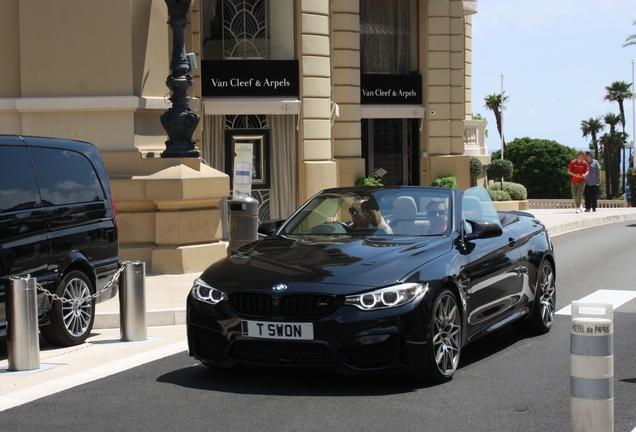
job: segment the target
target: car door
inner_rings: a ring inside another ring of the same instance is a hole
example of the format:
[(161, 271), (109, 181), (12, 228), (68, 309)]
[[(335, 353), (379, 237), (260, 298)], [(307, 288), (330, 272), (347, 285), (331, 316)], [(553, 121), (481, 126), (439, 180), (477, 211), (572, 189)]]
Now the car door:
[(23, 143), (15, 140), (10, 146), (0, 142), (0, 333), (4, 332), (6, 327), (6, 293), (10, 287), (10, 277), (30, 275), (36, 277), (44, 275), (47, 269), (48, 246), (46, 236), (46, 229), (40, 197), (31, 161), (27, 150)]
[[(523, 268), (519, 251), (514, 233), (504, 227), (500, 236), (470, 240), (465, 242), (466, 252), (469, 262), (463, 270), (461, 277), (466, 302), (468, 333), (479, 332), (496, 321), (505, 317), (518, 303), (522, 297), (523, 283)], [(464, 226), (470, 226), (465, 222), (465, 218), (485, 218), (483, 214), (476, 215), (464, 210)], [(496, 220), (488, 220), (492, 223), (500, 223)], [(463, 209), (465, 205), (466, 198), (463, 198)]]
[[(29, 150), (34, 164), (44, 205), (45, 216), (48, 226), (47, 236), (49, 243), (49, 272), (53, 275), (61, 265), (65, 264), (72, 253), (85, 257), (92, 265), (111, 257), (112, 242), (108, 240), (107, 230), (113, 230), (112, 221), (107, 215), (106, 202), (106, 194), (90, 161), (81, 153), (60, 148), (51, 148), (30, 146)], [(55, 282), (52, 278), (44, 281), (43, 284)]]

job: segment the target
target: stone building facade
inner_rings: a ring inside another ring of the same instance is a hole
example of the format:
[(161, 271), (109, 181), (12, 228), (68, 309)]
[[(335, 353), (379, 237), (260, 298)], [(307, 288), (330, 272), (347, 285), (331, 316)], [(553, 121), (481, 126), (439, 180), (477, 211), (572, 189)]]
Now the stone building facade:
[(122, 259), (146, 261), (149, 271), (175, 273), (200, 270), (226, 254), (228, 196), (232, 195), (234, 172), (233, 155), (238, 144), (249, 143), (253, 147), (252, 194), (259, 202), (259, 219), (283, 218), (315, 193), (325, 188), (353, 185), (359, 177), (380, 175), (385, 184), (429, 185), (439, 175), (455, 175), (462, 190), (470, 186), (469, 156), (489, 159), (483, 141), (483, 124), (471, 120), (472, 15), (477, 12), (477, 1), (453, 0), (192, 0), (186, 32), (186, 51), (196, 56), (190, 106), (201, 118), (193, 137), (202, 158), (180, 159), (160, 158), (167, 136), (159, 118), (170, 106), (166, 77), (170, 74), (172, 40), (166, 0), (3, 0), (0, 4), (0, 55), (4, 60), (0, 75), (0, 133), (60, 137), (89, 141), (98, 147), (105, 161), (114, 192), (119, 221)]

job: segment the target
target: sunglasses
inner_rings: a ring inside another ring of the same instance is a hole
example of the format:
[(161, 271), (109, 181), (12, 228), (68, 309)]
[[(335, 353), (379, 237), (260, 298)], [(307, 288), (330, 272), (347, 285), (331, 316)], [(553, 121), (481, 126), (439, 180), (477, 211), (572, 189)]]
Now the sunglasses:
[(432, 210), (428, 211), (429, 216), (430, 215), (434, 215), (440, 217), (442, 217), (447, 215), (447, 211), (445, 210)]
[(361, 213), (361, 210), (356, 209), (352, 207), (350, 208), (349, 209), (349, 213), (352, 215)]

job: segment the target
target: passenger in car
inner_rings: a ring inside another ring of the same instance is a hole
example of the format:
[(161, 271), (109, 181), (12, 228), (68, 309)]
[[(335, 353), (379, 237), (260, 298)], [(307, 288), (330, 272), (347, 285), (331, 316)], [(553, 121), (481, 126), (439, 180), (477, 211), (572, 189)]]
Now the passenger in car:
[(381, 215), (377, 203), (374, 199), (367, 197), (356, 197), (352, 205), (349, 210), (352, 220), (352, 224), (353, 228), (371, 229), (375, 229), (382, 231), (386, 234), (392, 234), (392, 230), (384, 220)]
[(446, 205), (443, 201), (433, 200), (428, 203), (426, 208), (427, 212), (426, 216), (430, 223), (430, 228), (427, 233), (428, 235), (437, 234), (442, 234), (446, 232), (448, 225), (448, 211)]

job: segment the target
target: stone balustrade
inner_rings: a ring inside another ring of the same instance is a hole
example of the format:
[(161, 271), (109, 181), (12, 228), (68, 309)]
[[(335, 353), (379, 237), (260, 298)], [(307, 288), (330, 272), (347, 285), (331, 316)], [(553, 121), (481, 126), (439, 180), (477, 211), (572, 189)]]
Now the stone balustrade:
[[(574, 208), (574, 199), (529, 199), (529, 209), (563, 209)], [(620, 208), (626, 206), (624, 200), (599, 200), (598, 203), (597, 208)]]

